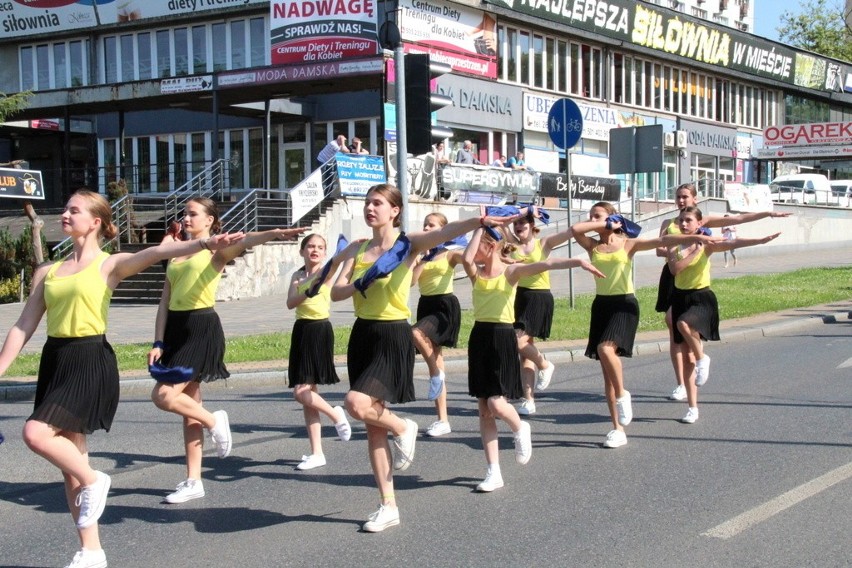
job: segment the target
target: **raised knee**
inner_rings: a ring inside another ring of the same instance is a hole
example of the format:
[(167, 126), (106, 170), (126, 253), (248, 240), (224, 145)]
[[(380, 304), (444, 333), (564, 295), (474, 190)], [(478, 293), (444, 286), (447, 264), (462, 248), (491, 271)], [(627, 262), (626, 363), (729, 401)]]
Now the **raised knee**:
[(348, 414), (356, 420), (363, 421), (367, 411), (367, 406), (363, 404), (360, 399), (347, 395), (344, 401), (344, 406)]
[(167, 390), (158, 385), (152, 390), (151, 399), (155, 406), (163, 410), (168, 410), (172, 407), (173, 395)]

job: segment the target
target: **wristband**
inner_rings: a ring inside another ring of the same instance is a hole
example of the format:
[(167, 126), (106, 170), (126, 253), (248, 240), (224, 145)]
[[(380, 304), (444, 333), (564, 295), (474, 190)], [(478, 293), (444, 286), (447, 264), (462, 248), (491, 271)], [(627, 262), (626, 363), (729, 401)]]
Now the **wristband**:
[(163, 342), (164, 341), (157, 340), (153, 342), (152, 348), (157, 349), (164, 350), (165, 346)]

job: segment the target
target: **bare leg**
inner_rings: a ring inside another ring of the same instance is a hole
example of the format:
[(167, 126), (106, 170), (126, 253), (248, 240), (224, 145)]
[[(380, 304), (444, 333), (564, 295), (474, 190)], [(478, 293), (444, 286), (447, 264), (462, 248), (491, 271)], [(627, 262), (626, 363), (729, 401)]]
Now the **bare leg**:
[(624, 396), (622, 363), (616, 352), (615, 344), (611, 342), (606, 342), (598, 345), (597, 351), (604, 378), (606, 399), (614, 429), (623, 431), (623, 427), (619, 423), (616, 403), (616, 399)]
[(296, 401), (303, 405), (303, 412), (312, 454), (319, 455), (323, 454), (321, 439), (321, 414), (326, 415), (335, 425), (339, 419), (332, 406), (318, 393), (316, 385), (308, 384), (301, 384), (294, 387), (294, 397)]
[(160, 409), (193, 419), (202, 424), (205, 428), (212, 429), (215, 425), (215, 418), (212, 413), (206, 410), (199, 401), (185, 391), (190, 388), (191, 383), (170, 384), (158, 382), (152, 392), (151, 398), (155, 405)]
[(486, 459), (487, 465), (499, 464), (499, 454), (498, 433), (495, 416), (491, 412), (487, 399), (478, 399), (478, 405), (481, 437)]
[[(203, 454), (204, 431), (204, 427), (202, 423), (194, 419), (187, 417), (183, 417), (183, 430), (186, 456), (187, 460), (187, 479), (201, 480), (201, 470)], [(187, 388), (184, 389), (184, 395), (189, 396), (200, 406), (202, 405), (200, 389), (200, 383), (193, 382), (187, 384)]]

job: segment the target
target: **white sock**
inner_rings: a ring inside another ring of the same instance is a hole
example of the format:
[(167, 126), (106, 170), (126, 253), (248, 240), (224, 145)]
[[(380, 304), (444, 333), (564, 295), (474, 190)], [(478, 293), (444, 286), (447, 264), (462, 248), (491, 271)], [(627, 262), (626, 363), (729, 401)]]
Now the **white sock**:
[(493, 464), (489, 464), (488, 467), (488, 475), (491, 475), (501, 477), (501, 470), (500, 465), (499, 463), (495, 463)]

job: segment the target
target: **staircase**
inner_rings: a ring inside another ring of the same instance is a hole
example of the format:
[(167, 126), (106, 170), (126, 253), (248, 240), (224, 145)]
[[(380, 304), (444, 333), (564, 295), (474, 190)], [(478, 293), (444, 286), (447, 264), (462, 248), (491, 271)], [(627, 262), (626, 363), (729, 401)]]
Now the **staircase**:
[[(119, 304), (155, 304), (159, 303), (166, 278), (166, 269), (160, 261), (145, 270), (133, 276), (124, 279), (113, 292), (112, 302)], [(150, 246), (150, 244), (123, 244), (121, 252), (136, 252)]]

